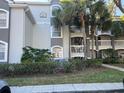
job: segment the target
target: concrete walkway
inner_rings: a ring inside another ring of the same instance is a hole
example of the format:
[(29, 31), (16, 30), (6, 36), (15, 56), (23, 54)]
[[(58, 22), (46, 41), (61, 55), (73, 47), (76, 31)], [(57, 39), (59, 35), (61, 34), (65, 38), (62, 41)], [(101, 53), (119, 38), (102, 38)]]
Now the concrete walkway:
[(106, 64), (102, 64), (103, 67), (105, 67), (113, 69), (120, 71), (123, 71), (124, 73), (124, 68), (119, 67)]
[[(64, 92), (68, 93), (72, 92), (75, 93), (84, 92), (91, 91), (96, 91), (101, 90), (99, 91), (105, 90), (103, 91), (108, 90), (117, 90), (124, 89), (123, 84), (124, 83), (89, 83), (89, 84), (87, 83), (85, 84), (67, 84), (51, 85), (47, 85), (31, 86), (24, 86), (20, 87), (14, 86), (16, 87), (11, 87), (11, 92), (14, 93), (66, 93)], [(97, 92), (93, 92), (95, 93)]]

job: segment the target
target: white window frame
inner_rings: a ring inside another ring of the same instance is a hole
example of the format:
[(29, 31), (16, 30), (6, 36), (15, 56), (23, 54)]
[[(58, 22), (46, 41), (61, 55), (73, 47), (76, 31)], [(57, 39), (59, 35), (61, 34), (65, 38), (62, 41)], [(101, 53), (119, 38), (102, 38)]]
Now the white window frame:
[(62, 9), (61, 5), (57, 4), (53, 4), (52, 6), (51, 4), (51, 10), (50, 8), (51, 12), (50, 14), (51, 16), (52, 17), (56, 17), (52, 15), (53, 6), (54, 7), (59, 7), (62, 11)]
[(54, 48), (58, 48), (58, 47), (62, 49), (62, 57), (58, 58), (53, 58), (56, 59), (63, 59), (63, 47), (62, 47), (58, 45), (56, 46), (51, 47), (51, 53), (55, 53), (53, 51)]
[(9, 12), (8, 11), (4, 9), (0, 9), (0, 11), (2, 11), (6, 13), (7, 17), (6, 22), (6, 26), (4, 27), (0, 27), (0, 29), (7, 29), (9, 26)]
[(5, 56), (3, 60), (0, 60), (0, 62), (7, 62), (8, 50), (8, 43), (5, 42), (0, 40), (0, 44), (1, 43), (5, 45)]
[(60, 29), (61, 36), (53, 36), (53, 32), (55, 32), (53, 30), (54, 26), (51, 26), (51, 38), (63, 38), (62, 27)]
[[(51, 26), (51, 38), (62, 38), (63, 37), (62, 28), (61, 29), (61, 36), (53, 36), (53, 27), (55, 26)], [(60, 7), (58, 8), (62, 9), (61, 5), (57, 4), (53, 4), (52, 6), (51, 4), (51, 10), (50, 8), (51, 12), (50, 14), (52, 19), (53, 18), (56, 17), (52, 15), (53, 6), (54, 7)]]

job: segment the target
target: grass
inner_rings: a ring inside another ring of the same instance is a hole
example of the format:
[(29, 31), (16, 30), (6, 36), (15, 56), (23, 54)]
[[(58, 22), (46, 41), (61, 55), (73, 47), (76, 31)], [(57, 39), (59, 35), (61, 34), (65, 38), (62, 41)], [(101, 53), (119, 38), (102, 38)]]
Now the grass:
[(74, 83), (95, 83), (110, 82), (122, 82), (122, 80), (124, 77), (124, 72), (122, 72), (114, 70), (101, 67), (102, 68), (92, 68), (88, 69), (85, 71), (71, 73), (65, 74), (61, 74), (47, 75), (43, 75), (27, 76), (21, 76), (15, 77), (11, 78), (13, 77), (7, 77), (3, 79), (5, 80), (12, 86), (17, 86), (15, 85), (21, 86), (26, 85), (24, 86), (29, 85), (36, 85), (51, 84), (59, 84)]

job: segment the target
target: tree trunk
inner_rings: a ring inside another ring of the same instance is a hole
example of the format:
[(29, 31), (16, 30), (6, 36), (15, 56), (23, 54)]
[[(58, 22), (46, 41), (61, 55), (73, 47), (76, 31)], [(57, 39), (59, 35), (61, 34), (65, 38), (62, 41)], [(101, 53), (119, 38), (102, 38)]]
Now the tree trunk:
[(69, 59), (71, 59), (71, 34), (69, 30)]
[(92, 41), (92, 47), (91, 58), (94, 59), (94, 35), (93, 33), (91, 37)]
[(111, 41), (112, 49), (116, 50), (115, 49), (115, 45), (114, 40), (114, 36), (111, 36)]
[(87, 58), (86, 49), (87, 49), (86, 46), (86, 37), (85, 28), (83, 26), (81, 29), (82, 34), (83, 33), (84, 45), (83, 44), (82, 42), (82, 46), (84, 46), (84, 56), (85, 60)]
[(86, 49), (87, 59), (91, 58), (90, 57), (90, 39), (91, 38), (87, 37), (86, 42)]
[(96, 35), (96, 58), (99, 58), (99, 44), (98, 39), (98, 35)]
[(122, 1), (120, 0), (113, 0), (116, 5), (121, 11), (123, 14), (124, 12), (124, 8), (122, 4)]

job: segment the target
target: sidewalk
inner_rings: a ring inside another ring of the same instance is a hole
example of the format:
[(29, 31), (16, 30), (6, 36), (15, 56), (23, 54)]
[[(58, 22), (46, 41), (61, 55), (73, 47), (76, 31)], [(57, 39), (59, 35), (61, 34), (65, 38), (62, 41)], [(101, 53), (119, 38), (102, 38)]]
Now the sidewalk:
[(72, 93), (91, 91), (96, 91), (101, 90), (99, 91), (106, 90), (117, 90), (124, 89), (123, 84), (124, 83), (89, 83), (89, 84), (87, 83), (85, 84), (67, 84), (51, 85), (46, 85), (32, 86), (28, 86), (16, 87), (18, 86), (14, 87), (11, 87), (11, 92), (14, 93), (62, 93), (67, 92), (65, 93), (74, 92)]
[(119, 67), (106, 64), (102, 64), (103, 67), (105, 67), (113, 69), (120, 71), (123, 71), (124, 73), (124, 68)]

